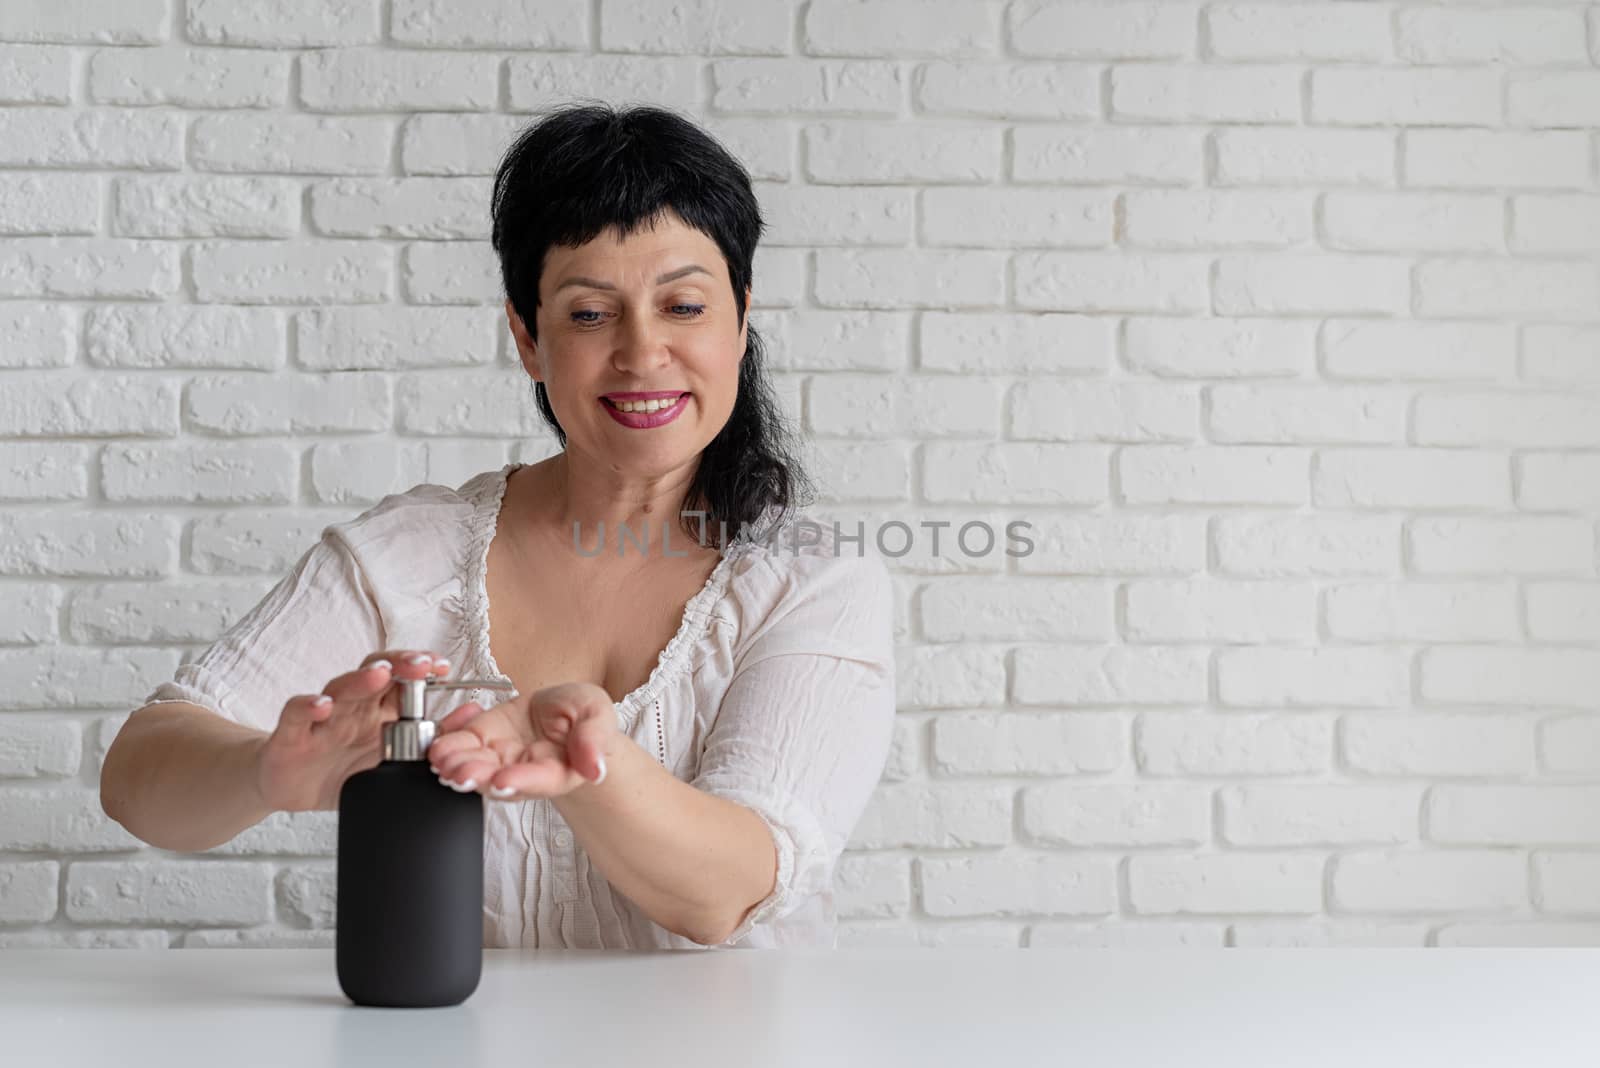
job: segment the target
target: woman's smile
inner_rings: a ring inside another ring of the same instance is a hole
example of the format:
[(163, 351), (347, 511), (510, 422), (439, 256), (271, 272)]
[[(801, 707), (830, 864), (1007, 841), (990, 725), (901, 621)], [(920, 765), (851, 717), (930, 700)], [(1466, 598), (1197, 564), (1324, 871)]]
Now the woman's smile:
[[(676, 401), (650, 411), (623, 411), (605, 397), (599, 398), (599, 402), (608, 415), (624, 426), (635, 429), (649, 429), (665, 425), (676, 420), (685, 408), (692, 394), (684, 392)], [(624, 401), (623, 403), (633, 406), (633, 402)]]

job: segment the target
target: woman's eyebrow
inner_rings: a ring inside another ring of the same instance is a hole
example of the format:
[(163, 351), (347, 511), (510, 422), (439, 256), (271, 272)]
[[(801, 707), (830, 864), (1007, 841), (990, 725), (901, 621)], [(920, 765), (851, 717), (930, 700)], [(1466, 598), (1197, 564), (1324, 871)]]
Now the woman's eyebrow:
[[(562, 281), (553, 292), (558, 292), (570, 286), (583, 286), (605, 290), (615, 290), (615, 286), (606, 282), (582, 276), (572, 276)], [(656, 285), (662, 285), (689, 274), (697, 272), (711, 275), (710, 271), (699, 265), (692, 264), (658, 276), (656, 280)]]

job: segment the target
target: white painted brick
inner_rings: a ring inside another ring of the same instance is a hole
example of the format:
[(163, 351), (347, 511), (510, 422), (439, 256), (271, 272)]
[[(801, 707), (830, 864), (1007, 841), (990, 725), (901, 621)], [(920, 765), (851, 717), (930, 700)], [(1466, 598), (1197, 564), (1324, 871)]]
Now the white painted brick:
[[(896, 719), (890, 750), (881, 779), (884, 783), (896, 783), (922, 777), (925, 762), (922, 757), (923, 741), (926, 729), (921, 717), (903, 716)], [(908, 641), (909, 636), (897, 622), (894, 638), (897, 643)], [(900, 607), (897, 603), (896, 612), (900, 615)]]
[(910, 903), (910, 878), (908, 860), (898, 857), (876, 857), (847, 853), (840, 857), (835, 873), (834, 890), (837, 915), (842, 919), (891, 918), (907, 915)]
[(372, 0), (268, 0), (242, 5), (233, 0), (188, 0), (184, 6), (186, 35), (192, 41), (237, 46), (275, 46), (308, 48), (376, 43), (381, 37), (380, 4)]
[(924, 244), (945, 246), (1018, 247), (1034, 246), (1098, 248), (1108, 247), (1113, 241), (1112, 199), (1103, 193), (1021, 189), (1009, 190), (936, 188), (921, 193), (921, 238)]
[(180, 282), (179, 249), (173, 244), (97, 237), (25, 237), (8, 239), (0, 249), (0, 297), (20, 297), (164, 299), (177, 294)]
[(11, 235), (45, 235), (56, 234), (91, 235), (99, 230), (103, 183), (99, 175), (33, 174), (0, 174), (0, 233)]
[(1577, 131), (1546, 131), (1462, 130), (1414, 130), (1405, 132), (1404, 181), (1406, 185), (1439, 188), (1483, 188), (1516, 187), (1542, 189), (1585, 188), (1589, 183), (1589, 149), (1584, 133)]
[(35, 709), (121, 707), (148, 694), (178, 666), (178, 654), (162, 650), (137, 648), (100, 649), (65, 646), (44, 646), (14, 650), (0, 649), (0, 709)]
[(713, 110), (723, 113), (766, 114), (848, 114), (892, 116), (898, 114), (905, 91), (902, 67), (898, 63), (848, 60), (817, 60), (787, 57), (719, 60), (710, 63)]
[(1220, 838), (1230, 845), (1246, 847), (1339, 846), (1353, 844), (1399, 844), (1418, 840), (1423, 789), (1412, 786), (1370, 786), (1341, 784), (1319, 785), (1255, 785), (1222, 787), (1217, 794)]
[(848, 312), (796, 310), (751, 315), (751, 321), (767, 343), (768, 366), (775, 371), (884, 371), (904, 369), (911, 341), (912, 321), (910, 312)]
[(900, 709), (955, 708), (1003, 704), (1006, 699), (1006, 673), (1003, 647), (968, 644), (960, 646), (903, 646), (896, 649), (896, 694)]
[(205, 855), (245, 857), (260, 855), (279, 855), (336, 857), (338, 813), (329, 811), (285, 812), (279, 811), (240, 833), (229, 841), (205, 851)]
[(1416, 276), (1418, 314), (1430, 316), (1480, 318), (1515, 318), (1574, 319), (1592, 317), (1600, 292), (1600, 267), (1588, 262), (1516, 262), (1492, 260), (1433, 260), (1418, 265)]
[(174, 570), (178, 536), (177, 523), (152, 515), (106, 513), (65, 516), (18, 513), (0, 516), (0, 575), (79, 577), (161, 577)]
[(1587, 253), (1600, 246), (1600, 198), (1592, 194), (1529, 194), (1511, 197), (1512, 219), (1511, 247), (1520, 252), (1562, 252)]
[(1024, 316), (929, 311), (921, 315), (919, 365), (924, 370), (955, 372), (1099, 372), (1110, 367), (1116, 345), (1114, 319), (1070, 314), (1048, 314)]
[(51, 921), (56, 916), (58, 909), (59, 864), (54, 861), (37, 861), (27, 862), (9, 861), (0, 864), (0, 923), (14, 924)]
[(119, 178), (113, 184), (112, 228), (121, 236), (172, 238), (199, 237), (294, 237), (300, 226), (300, 186), (291, 180), (254, 177), (165, 177)]
[(1438, 785), (1429, 790), (1425, 815), (1429, 839), (1442, 843), (1476, 845), (1595, 844), (1600, 840), (1600, 787), (1589, 785)]
[(931, 378), (918, 380), (902, 375), (836, 373), (809, 378), (806, 383), (808, 428), (821, 435), (849, 437), (914, 436), (943, 437), (995, 437), (1000, 427), (1000, 381), (969, 378)]
[(1411, 521), (1409, 535), (1413, 565), (1418, 572), (1427, 574), (1503, 576), (1507, 573), (1534, 575), (1573, 574), (1593, 575), (1596, 536), (1591, 523), (1568, 517), (1508, 517), (1427, 517)]
[(400, 170), (405, 174), (454, 176), (495, 174), (502, 155), (530, 120), (523, 115), (446, 113), (410, 115), (404, 119), (399, 136)]
[(1571, 923), (1517, 924), (1461, 924), (1445, 924), (1437, 930), (1434, 944), (1443, 947), (1482, 947), (1569, 948), (1600, 946), (1600, 925)]
[(1600, 104), (1595, 101), (1600, 92), (1600, 72), (1588, 71), (1553, 72), (1515, 71), (1508, 74), (1507, 97), (1507, 118), (1510, 125), (1543, 128), (1600, 125)]
[(177, 383), (129, 376), (82, 377), (68, 372), (32, 376), (28, 382), (11, 383), (0, 394), (0, 434), (30, 436), (174, 436), (178, 433)]
[(0, 849), (20, 851), (59, 851), (63, 853), (89, 853), (138, 849), (143, 844), (104, 813), (97, 791), (80, 788), (59, 788), (7, 787), (0, 791), (0, 800), (6, 811), (6, 820), (0, 827)]
[(1329, 921), (1258, 921), (1232, 924), (1230, 930), (1230, 946), (1246, 948), (1377, 947), (1422, 947), (1427, 945), (1428, 927), (1424, 924), (1397, 924), (1352, 920)]
[(1333, 726), (1327, 718), (1298, 714), (1286, 716), (1266, 714), (1150, 711), (1140, 714), (1133, 733), (1139, 769), (1146, 776), (1192, 777), (1317, 775), (1329, 769)]
[(1534, 892), (1534, 901), (1541, 912), (1550, 913), (1586, 915), (1600, 914), (1600, 854), (1538, 852), (1532, 856)]
[(1407, 658), (1403, 650), (1323, 646), (1306, 648), (1258, 647), (1223, 648), (1215, 655), (1219, 703), (1229, 707), (1392, 707), (1404, 703), (1410, 690)]
[(1109, 450), (1100, 446), (1014, 443), (949, 443), (924, 446), (922, 492), (926, 500), (938, 502), (1076, 503), (1091, 504), (1107, 499)]
[(1330, 884), (1333, 903), (1340, 912), (1434, 913), (1506, 910), (1525, 903), (1527, 895), (1527, 862), (1521, 854), (1510, 851), (1451, 850), (1447, 851), (1364, 851), (1333, 858)]
[[(793, 138), (788, 124), (771, 122), (758, 118), (710, 118), (702, 120), (703, 127), (733, 154), (756, 180), (788, 181), (793, 173)], [(726, 22), (728, 17), (725, 13), (720, 22)]]
[(388, 170), (391, 137), (396, 124), (392, 118), (364, 116), (318, 116), (298, 114), (212, 114), (195, 117), (191, 132), (191, 160), (196, 169), (215, 171), (253, 171), (295, 174), (377, 174)]
[(70, 930), (55, 928), (44, 928), (31, 931), (0, 932), (0, 948), (39, 948), (164, 950), (169, 948), (168, 934), (162, 930), (134, 929), (104, 929)]
[(1002, 786), (911, 784), (878, 788), (851, 835), (851, 842), (867, 849), (913, 848), (942, 849), (1002, 846), (1011, 841), (1013, 788)]
[(1341, 67), (1312, 70), (1310, 77), (1310, 120), (1319, 125), (1465, 126), (1498, 124), (1502, 116), (1500, 76), (1493, 70), (1461, 70), (1366, 67)]
[(519, 111), (541, 111), (576, 98), (604, 98), (614, 93), (617, 86), (628, 86), (627, 99), (685, 111), (701, 107), (702, 63), (697, 57), (590, 56), (511, 57), (507, 62), (509, 108)]
[(243, 436), (306, 433), (351, 433), (384, 431), (392, 425), (389, 381), (383, 376), (338, 372), (322, 375), (275, 375), (205, 376), (192, 379), (187, 388), (185, 415), (191, 427), (213, 433)]
[(0, 500), (39, 501), (57, 501), (80, 500), (88, 496), (88, 478), (91, 452), (88, 446), (76, 444), (0, 442)]
[(73, 73), (72, 53), (69, 48), (50, 45), (0, 45), (0, 104), (67, 104), (71, 101)]
[(1097, 847), (1202, 846), (1210, 839), (1210, 789), (1193, 785), (1103, 785), (1065, 784), (1024, 788), (1020, 795), (1020, 824), (1028, 840), (1046, 846)]
[(1290, 576), (1387, 576), (1399, 573), (1401, 558), (1401, 528), (1397, 519), (1331, 516), (1259, 516), (1229, 515), (1216, 518), (1213, 523), (1217, 562), (1221, 573), (1265, 577)]
[(278, 916), (296, 927), (325, 929), (335, 927), (336, 871), (334, 866), (325, 864), (313, 866), (295, 865), (278, 872), (276, 880), (276, 895)]
[(1317, 314), (1405, 314), (1410, 305), (1410, 261), (1398, 258), (1295, 252), (1268, 255), (1232, 255), (1217, 259), (1214, 310), (1224, 315)]
[(1303, 72), (1298, 66), (1252, 65), (1230, 68), (1217, 66), (1140, 64), (1113, 67), (1110, 76), (1110, 106), (1112, 117), (1120, 121), (1244, 123), (1295, 123), (1301, 117), (1300, 88)]
[(1243, 446), (1132, 445), (1119, 451), (1116, 458), (1117, 478), (1122, 500), (1129, 504), (1232, 504), (1299, 505), (1306, 502), (1310, 465), (1310, 452), (1298, 449)]
[(7, 716), (0, 724), (0, 777), (17, 778), (65, 777), (77, 774), (82, 760), (82, 733), (77, 723), (62, 721), (54, 717)]
[(0, 110), (0, 166), (50, 167), (87, 170), (108, 169), (177, 170), (182, 167), (185, 117), (177, 111), (139, 112), (122, 109), (74, 109), (43, 107), (17, 107)]
[(1218, 130), (1213, 136), (1216, 156), (1216, 184), (1223, 186), (1240, 185), (1292, 185), (1296, 184), (1382, 186), (1395, 184), (1396, 136), (1388, 130), (1327, 129), (1280, 129), (1241, 127)]
[(1184, 948), (1221, 948), (1224, 944), (1226, 929), (1223, 925), (1197, 923), (1120, 921), (1116, 926), (1056, 924), (1036, 924), (1029, 927), (1027, 946), (1031, 948), (1072, 949), (1162, 950)]
[(599, 9), (599, 48), (607, 52), (680, 53), (699, 55), (782, 55), (790, 51), (793, 19), (791, 9), (785, 5), (750, 5), (728, 9), (717, 0), (683, 0), (666, 7), (650, 0), (607, 0)]
[[(935, 61), (918, 64), (910, 85), (919, 111), (933, 115), (1017, 119), (1091, 119), (1100, 115), (1100, 83), (1096, 67), (1057, 63), (946, 62)], [(1017, 129), (1010, 132), (1014, 138), (1053, 131)]]
[(265, 574), (280, 576), (288, 571), (300, 556), (317, 540), (325, 527), (352, 518), (346, 509), (253, 509), (197, 519), (190, 528), (187, 568), (204, 575)]
[(1092, 312), (1122, 311), (1135, 312), (1203, 312), (1209, 307), (1206, 258), (1183, 254), (1156, 254), (1140, 255), (1106, 252), (1025, 252), (1013, 257), (1016, 304), (1027, 309)]
[(1115, 870), (1112, 862), (1101, 858), (1020, 854), (993, 857), (946, 859), (917, 858), (914, 877), (920, 887), (922, 908), (929, 916), (948, 917), (992, 915), (1106, 915), (1116, 908)]
[(1329, 385), (1266, 384), (1260, 385), (1220, 385), (1207, 388), (1207, 422), (1211, 441), (1250, 444), (1356, 443), (1399, 445), (1405, 443), (1409, 393), (1381, 387), (1365, 388), (1338, 387)]
[(290, 504), (299, 482), (299, 455), (282, 444), (207, 444), (109, 444), (101, 455), (101, 488), (108, 500), (147, 500), (154, 502), (212, 502), (220, 504)]
[(307, 110), (330, 112), (445, 110), (490, 110), (498, 104), (499, 66), (478, 56), (382, 49), (342, 48), (301, 52), (298, 61), (300, 102)]
[(92, 365), (115, 368), (226, 368), (271, 370), (284, 365), (284, 313), (272, 308), (205, 307), (183, 304), (153, 306), (105, 304), (88, 309), (85, 327), (85, 356)]
[(1084, 649), (1058, 646), (1051, 648), (1020, 648), (1014, 655), (1013, 699), (1016, 703), (1066, 705), (1179, 704), (1206, 701), (1208, 671), (1206, 651), (1178, 646), (1119, 647)]
[(122, 583), (88, 586), (74, 590), (68, 605), (67, 634), (75, 642), (82, 644), (153, 644), (186, 643), (208, 644), (230, 627), (266, 594), (260, 583), (243, 584), (210, 582), (184, 585)]
[(1552, 509), (1592, 513), (1600, 511), (1600, 456), (1577, 454), (1530, 454), (1519, 457), (1518, 467), (1519, 475), (1517, 498), (1520, 507), (1531, 509)]
[(829, 56), (904, 56), (961, 57), (991, 54), (996, 51), (999, 13), (995, 5), (964, 0), (810, 0), (800, 15), (800, 45), (807, 54)]
[(1202, 15), (1212, 58), (1234, 60), (1385, 61), (1391, 57), (1389, 11), (1376, 6), (1310, 2), (1287, 5), (1266, 3), (1228, 4), (1208, 8)]
[(1306, 583), (1248, 582), (1207, 579), (1173, 581), (1136, 580), (1125, 585), (1125, 637), (1134, 642), (1195, 642), (1232, 643), (1311, 641), (1316, 638), (1316, 588)]
[(1011, 437), (1040, 440), (1123, 442), (1188, 441), (1198, 437), (1199, 392), (1189, 386), (1135, 383), (1072, 382), (1059, 379), (1037, 378), (1013, 387), (1009, 401)]
[(138, 106), (165, 105), (187, 108), (282, 108), (287, 98), (290, 57), (282, 54), (234, 50), (171, 47), (148, 49), (101, 49), (88, 56), (88, 97), (95, 103)]
[(272, 909), (272, 869), (268, 864), (225, 861), (79, 862), (68, 867), (65, 908), (68, 917), (76, 922), (219, 924), (253, 924), (269, 920)]
[(0, 644), (48, 644), (57, 640), (64, 592), (59, 586), (41, 583), (8, 583), (3, 586), (9, 611), (6, 616), (0, 618)]
[(988, 578), (951, 577), (924, 584), (919, 600), (922, 634), (929, 641), (1044, 640), (1081, 641), (1108, 641), (1113, 637), (1113, 593), (1110, 583), (1088, 580), (1056, 580), (996, 581)]
[(1022, 573), (1050, 574), (1190, 574), (1205, 567), (1205, 523), (1197, 517), (1099, 514), (1091, 516), (1041, 517), (1029, 534), (1035, 543), (1033, 550), (1018, 558), (1017, 567)]
[(824, 307), (885, 309), (924, 307), (949, 310), (959, 307), (994, 307), (1003, 303), (1005, 278), (1004, 253), (913, 249), (829, 250), (815, 253), (815, 300)]
[(467, 5), (440, 0), (393, 0), (388, 20), (390, 39), (399, 44), (426, 47), (482, 48), (492, 50), (527, 49), (565, 50), (586, 47), (589, 39), (589, 4), (582, 0), (481, 0)]
[(1316, 328), (1315, 323), (1250, 319), (1203, 318), (1175, 319), (1130, 317), (1126, 322), (1126, 359), (1129, 369), (1168, 378), (1220, 378), (1297, 376), (1308, 370), (1314, 363)]
[(1510, 447), (1529, 447), (1587, 449), (1600, 448), (1600, 395), (1526, 392), (1511, 396), (1500, 393), (1423, 394), (1415, 400), (1414, 439), (1423, 445), (1500, 445)]
[(1019, 949), (1022, 928), (1014, 924), (994, 923), (979, 923), (967, 924), (944, 922), (932, 925), (924, 924), (892, 927), (882, 923), (863, 923), (839, 924), (839, 948), (997, 949)]
[(1243, 913), (1311, 914), (1321, 910), (1323, 861), (1319, 856), (1271, 854), (1209, 854), (1186, 856), (1133, 856), (1128, 862), (1129, 905), (1135, 912), (1148, 915), (1191, 915)]
[(1362, 642), (1518, 642), (1520, 635), (1517, 591), (1513, 583), (1411, 582), (1401, 585), (1390, 583), (1348, 584), (1328, 587), (1324, 594), (1324, 616), (1328, 637), (1341, 641)]
[(1462, 64), (1487, 63), (1508, 65), (1586, 63), (1589, 59), (1584, 46), (1583, 12), (1552, 7), (1474, 9), (1457, 6), (1437, 6), (1396, 9), (1397, 56), (1411, 64)]
[(1312, 495), (1316, 506), (1324, 508), (1380, 508), (1409, 510), (1506, 507), (1510, 499), (1510, 473), (1508, 457), (1490, 451), (1405, 448), (1320, 449), (1312, 473)]
[(941, 775), (1035, 775), (1090, 774), (1114, 771), (1123, 765), (1126, 746), (1120, 718), (1112, 713), (1075, 712), (1068, 714), (1033, 713), (985, 715), (941, 714), (933, 720), (933, 768)]
[(1531, 582), (1524, 585), (1527, 607), (1528, 634), (1536, 640), (1562, 642), (1587, 642), (1600, 643), (1600, 583), (1545, 583)]
[(804, 250), (773, 248), (758, 245), (753, 260), (753, 277), (759, 281), (753, 292), (752, 305), (756, 309), (765, 308), (793, 307), (804, 301), (809, 270), (810, 253)]
[(901, 247), (908, 243), (913, 230), (913, 193), (902, 189), (847, 188), (830, 186), (814, 187), (776, 183), (760, 185), (756, 190), (770, 233), (766, 236), (775, 246), (870, 245)]
[(1124, 215), (1123, 240), (1128, 247), (1189, 249), (1202, 248), (1291, 247), (1310, 243), (1313, 230), (1313, 197), (1307, 193), (1287, 193), (1246, 190), (1227, 191), (1149, 190), (1123, 194)]
[(1347, 251), (1388, 251), (1416, 249), (1429, 251), (1496, 252), (1504, 247), (1504, 209), (1501, 197), (1471, 193), (1456, 194), (1442, 193), (1344, 191), (1328, 193), (1322, 199), (1321, 227), (1328, 248)]
[(0, 305), (0, 336), (7, 338), (7, 344), (0, 347), (0, 368), (52, 368), (69, 366), (75, 361), (79, 332), (79, 318), (72, 308), (57, 304), (9, 301)]
[(375, 504), (386, 495), (403, 492), (419, 481), (413, 475), (424, 468), (425, 460), (418, 452), (419, 446), (397, 446), (391, 441), (368, 441), (319, 443), (311, 449), (310, 487), (315, 500), (332, 504)]
[[(942, 124), (916, 124), (872, 122), (837, 122), (805, 127), (803, 134), (807, 178), (815, 182), (835, 184), (917, 184), (995, 182), (1001, 174), (1001, 131), (983, 126)], [(1003, 190), (983, 189), (990, 196), (1003, 195)], [(763, 192), (777, 192), (780, 188), (769, 185)]]
[(157, 44), (167, 39), (170, 19), (167, 0), (118, 0), (109, 4), (104, 0), (53, 0), (49, 3), (9, 4), (4, 20), (0, 25), (0, 39), (11, 41), (55, 41), (81, 43), (135, 44)]
[(490, 304), (502, 308), (505, 300), (498, 260), (487, 242), (471, 241), (423, 241), (403, 246), (400, 273), (402, 290), (408, 303), (427, 304)]
[(1007, 37), (1017, 54), (1068, 58), (1141, 59), (1181, 58), (1195, 54), (1197, 27), (1195, 7), (1184, 3), (1098, 2), (1030, 2), (1011, 4), (1007, 10)]
[(1321, 338), (1322, 368), (1327, 377), (1372, 380), (1504, 380), (1514, 377), (1516, 364), (1516, 329), (1514, 323), (1392, 322), (1334, 319), (1323, 324)]
[(264, 242), (204, 241), (189, 246), (197, 300), (206, 303), (271, 304), (379, 303), (387, 300), (393, 286), (393, 250), (369, 242), (344, 240), (294, 242)]
[(532, 382), (521, 367), (514, 370), (452, 374), (446, 377), (430, 375), (407, 375), (399, 378), (395, 393), (395, 404), (400, 429), (406, 434), (525, 435), (536, 433), (541, 425), (532, 395)]
[(192, 930), (183, 932), (179, 946), (185, 949), (229, 948), (314, 949), (333, 950), (336, 945), (335, 931), (329, 929), (307, 930), (296, 930), (267, 927), (245, 929), (223, 930)]
[(1533, 726), (1525, 717), (1478, 713), (1398, 715), (1387, 713), (1375, 715), (1360, 714), (1343, 717), (1340, 723), (1340, 751), (1344, 764), (1364, 775), (1415, 778), (1425, 776), (1511, 776), (1529, 773), (1534, 757)]
[(1511, 648), (1491, 646), (1425, 649), (1419, 657), (1419, 689), (1425, 702), (1488, 705), (1536, 705), (1592, 709), (1595, 691), (1600, 688), (1600, 663), (1589, 650), (1572, 649)]
[(1198, 184), (1204, 172), (1204, 135), (1200, 129), (1152, 128), (1061, 129), (1018, 127), (1012, 131), (1012, 178), (1019, 183), (1070, 184), (1129, 183), (1164, 185)]

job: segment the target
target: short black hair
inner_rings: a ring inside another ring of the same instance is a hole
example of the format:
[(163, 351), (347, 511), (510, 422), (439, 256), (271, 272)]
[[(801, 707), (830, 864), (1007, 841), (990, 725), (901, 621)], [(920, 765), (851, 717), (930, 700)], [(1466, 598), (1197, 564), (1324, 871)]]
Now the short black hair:
[[(499, 257), (505, 295), (534, 339), (540, 277), (551, 246), (579, 247), (613, 226), (623, 238), (670, 210), (716, 243), (726, 262), (741, 326), (747, 315), (746, 297), (755, 249), (765, 225), (746, 168), (711, 135), (686, 117), (656, 106), (638, 105), (618, 109), (603, 103), (585, 102), (558, 107), (519, 133), (502, 158), (495, 177), (492, 204), (492, 245)], [(810, 499), (811, 485), (796, 455), (794, 440), (768, 378), (762, 340), (753, 325), (747, 330), (734, 407), (726, 424), (704, 450), (683, 507), (707, 513), (704, 524), (684, 518), (683, 529), (721, 548), (723, 530), (730, 541), (747, 532), (763, 536)], [(550, 405), (544, 383), (534, 383), (538, 409), (565, 449), (567, 437)]]

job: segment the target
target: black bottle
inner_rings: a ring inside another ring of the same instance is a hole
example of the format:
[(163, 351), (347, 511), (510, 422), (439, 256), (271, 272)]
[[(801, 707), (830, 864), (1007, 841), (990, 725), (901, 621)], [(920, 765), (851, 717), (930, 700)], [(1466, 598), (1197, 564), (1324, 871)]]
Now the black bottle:
[(402, 689), (400, 718), (384, 726), (382, 761), (376, 766), (349, 776), (340, 792), (336, 870), (336, 968), (341, 989), (358, 1006), (435, 1007), (459, 1004), (477, 989), (482, 967), (483, 851), (483, 797), (475, 792), (459, 793), (440, 783), (425, 757), (436, 727), (425, 715), (425, 693), (442, 689), (514, 689), (510, 685), (484, 680), (396, 680)]

